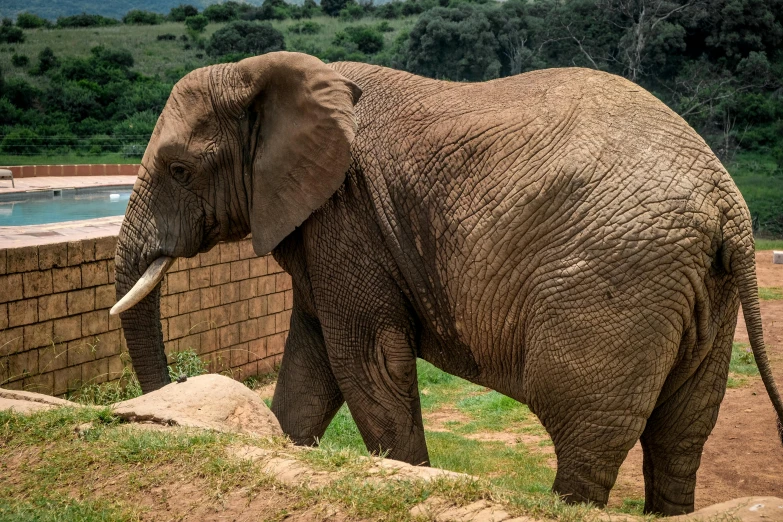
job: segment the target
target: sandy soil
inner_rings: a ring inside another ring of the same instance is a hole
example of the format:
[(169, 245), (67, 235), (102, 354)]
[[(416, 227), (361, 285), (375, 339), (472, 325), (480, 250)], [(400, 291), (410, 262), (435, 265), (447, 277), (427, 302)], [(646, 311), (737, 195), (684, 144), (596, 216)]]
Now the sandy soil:
[[(696, 509), (735, 498), (753, 495), (771, 495), (783, 498), (783, 451), (775, 427), (775, 414), (760, 378), (752, 378), (745, 387), (728, 390), (722, 404), (717, 424), (705, 446), (697, 478)], [(778, 387), (783, 389), (783, 300), (761, 302), (765, 342)], [(618, 480), (610, 498), (610, 505), (621, 505), (624, 497), (644, 498), (641, 447), (637, 444), (621, 468)], [(783, 287), (783, 265), (772, 265), (772, 251), (759, 251), (756, 256), (759, 287)], [(738, 342), (748, 342), (747, 330), (740, 312), (735, 338)]]

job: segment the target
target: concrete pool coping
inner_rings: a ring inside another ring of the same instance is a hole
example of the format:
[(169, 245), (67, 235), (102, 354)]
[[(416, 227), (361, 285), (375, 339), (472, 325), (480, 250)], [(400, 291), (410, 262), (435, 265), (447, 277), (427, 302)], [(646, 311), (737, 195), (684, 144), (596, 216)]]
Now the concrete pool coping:
[[(78, 221), (70, 221), (37, 225), (15, 226), (0, 227), (0, 248), (11, 248), (49, 244), (118, 235), (124, 215)], [(137, 176), (84, 176), (17, 178), (15, 188), (8, 187), (0, 180), (0, 194), (8, 194), (22, 192), (58, 189), (83, 188), (93, 188), (122, 185), (134, 185)]]

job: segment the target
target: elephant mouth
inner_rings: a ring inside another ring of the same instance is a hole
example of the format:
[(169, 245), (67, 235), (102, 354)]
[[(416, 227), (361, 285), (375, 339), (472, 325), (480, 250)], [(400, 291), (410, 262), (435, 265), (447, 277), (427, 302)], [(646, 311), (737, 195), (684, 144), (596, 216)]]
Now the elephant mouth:
[(160, 256), (152, 262), (144, 273), (137, 281), (133, 287), (114, 305), (110, 311), (110, 315), (117, 315), (131, 308), (137, 304), (143, 299), (160, 283), (166, 272), (171, 266), (175, 258), (167, 256)]

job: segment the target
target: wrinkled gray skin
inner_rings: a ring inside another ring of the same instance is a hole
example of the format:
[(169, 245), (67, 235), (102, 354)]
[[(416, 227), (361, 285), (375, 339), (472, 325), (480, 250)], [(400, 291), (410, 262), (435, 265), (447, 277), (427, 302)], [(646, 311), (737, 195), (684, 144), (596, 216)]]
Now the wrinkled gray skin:
[[(585, 69), (546, 70), (480, 84), (445, 83), (370, 65), (343, 63), (326, 66), (303, 54), (277, 53), (193, 72), (176, 85), (147, 150), (121, 232), (116, 261), (118, 298), (124, 295), (157, 256), (189, 257), (252, 232), (257, 254), (272, 253), (293, 279), (294, 309), (272, 408), (286, 433), (297, 443), (312, 444), (321, 436), (341, 404), (346, 400), (369, 450), (387, 449), (391, 458), (418, 464), (428, 463), (416, 377), (416, 357), (530, 405), (554, 440), (558, 463), (554, 489), (569, 500), (605, 504), (625, 455), (640, 437), (644, 448), (645, 512), (672, 514), (693, 511), (695, 479), (704, 442), (714, 426), (726, 385), (732, 340), (741, 297), (755, 355), (779, 415), (783, 412), (763, 350), (749, 213), (734, 183), (707, 146), (686, 123), (644, 90), (621, 78)], [(159, 318), (158, 289), (122, 316), (128, 348), (145, 393), (168, 383)], [(302, 125), (313, 120), (323, 134), (310, 141)], [(333, 107), (316, 118), (303, 100)]]

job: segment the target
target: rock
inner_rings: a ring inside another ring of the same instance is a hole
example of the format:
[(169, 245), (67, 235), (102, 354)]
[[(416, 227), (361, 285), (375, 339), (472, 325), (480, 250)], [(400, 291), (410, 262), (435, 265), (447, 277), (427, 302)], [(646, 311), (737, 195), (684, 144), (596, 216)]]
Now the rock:
[(744, 497), (706, 507), (688, 515), (669, 518), (672, 522), (726, 520), (739, 520), (743, 522), (783, 522), (783, 499), (775, 497)]
[(70, 406), (75, 407), (80, 406), (79, 404), (59, 398), (32, 392), (4, 389), (0, 389), (0, 411), (7, 410), (11, 410), (17, 413), (27, 414), (52, 409), (58, 407)]
[(0, 397), (0, 411), (10, 410), (16, 413), (27, 414), (43, 411), (55, 408), (57, 406), (54, 406), (42, 403), (23, 400), (8, 399)]
[(282, 436), (282, 431), (276, 418), (259, 396), (242, 384), (228, 377), (216, 374), (208, 374), (191, 378), (181, 383), (173, 383), (153, 392), (113, 405), (113, 412), (120, 417), (133, 422), (150, 422), (159, 424), (211, 429), (223, 432), (235, 432), (261, 436)]
[(773, 251), (773, 264), (783, 264), (783, 251)]

